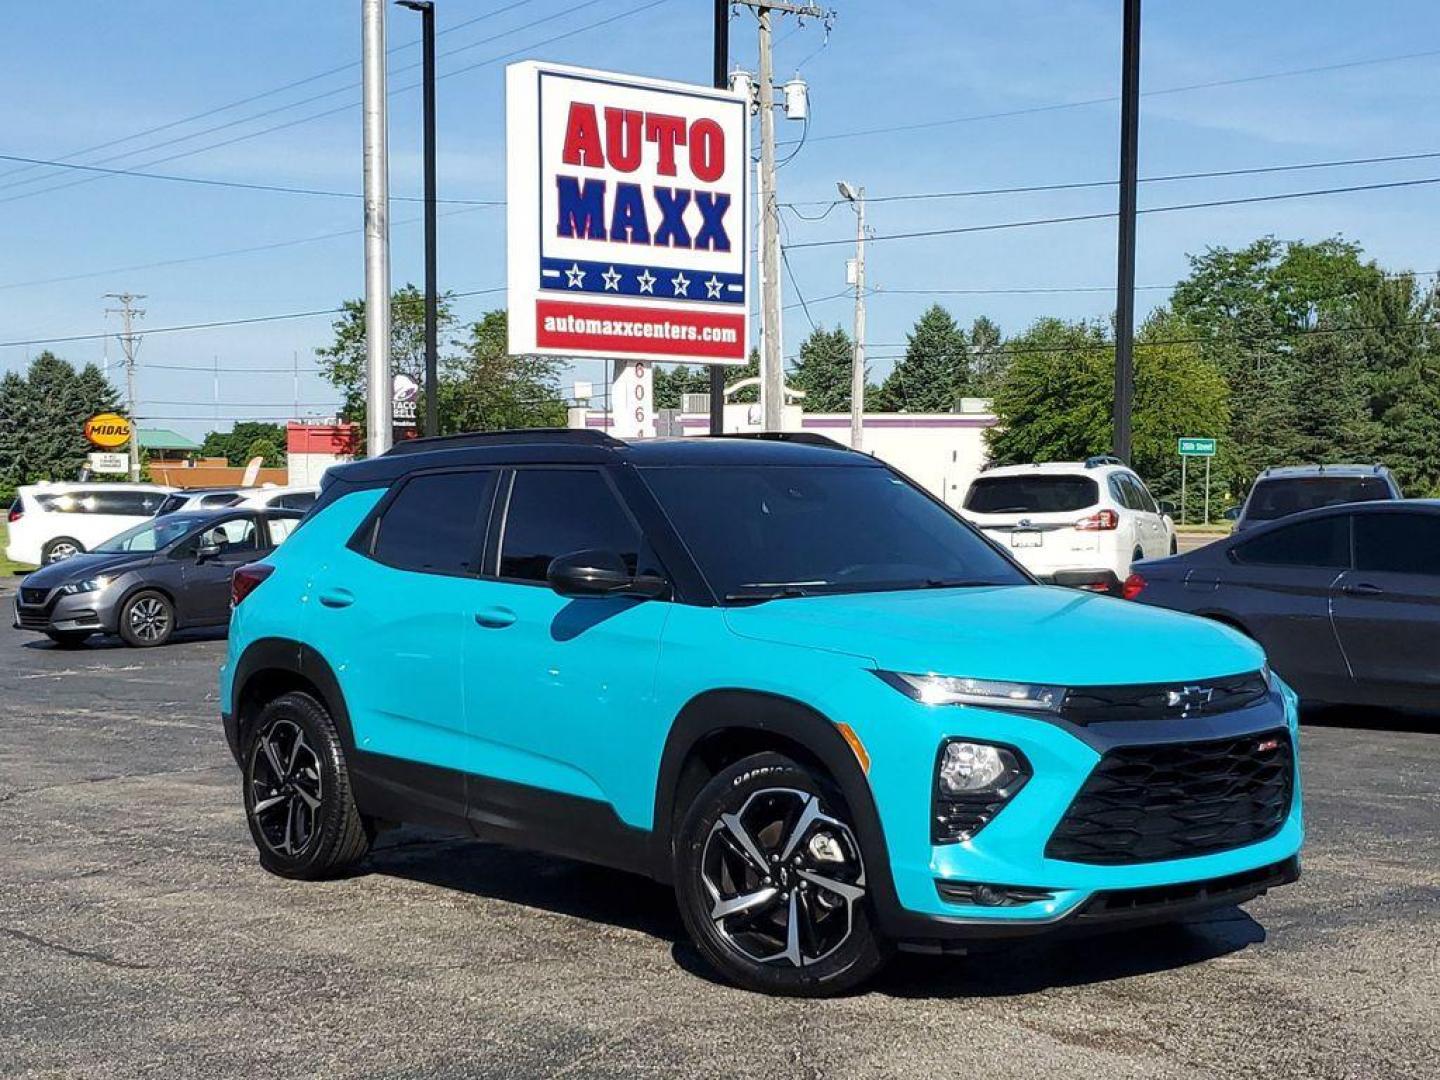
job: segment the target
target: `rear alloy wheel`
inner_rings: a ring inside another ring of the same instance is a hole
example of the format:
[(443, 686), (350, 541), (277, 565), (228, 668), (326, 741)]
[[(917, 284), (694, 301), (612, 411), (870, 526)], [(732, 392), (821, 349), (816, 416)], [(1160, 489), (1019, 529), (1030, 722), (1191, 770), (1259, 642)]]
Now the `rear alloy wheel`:
[(162, 593), (152, 590), (142, 590), (126, 601), (121, 610), (118, 622), (118, 632), (126, 643), (134, 647), (152, 647), (165, 644), (173, 634), (175, 627), (175, 614), (173, 605)]
[(792, 760), (768, 752), (745, 759), (714, 777), (696, 798), (682, 826), (675, 854), (677, 891), (683, 919), (701, 951), (728, 978), (742, 987), (772, 994), (821, 997), (845, 992), (875, 973), (888, 956), (888, 946), (871, 927), (863, 856), (842, 800), (829, 784)]
[(48, 565), (85, 552), (85, 548), (79, 541), (69, 537), (54, 537), (43, 546), (41, 554), (42, 565)]
[(358, 861), (368, 851), (373, 830), (355, 806), (338, 734), (329, 714), (319, 702), (305, 693), (291, 692), (269, 703), (250, 727), (244, 746), (243, 797), (249, 828), (263, 866), (272, 873), (291, 878), (314, 879), (334, 875)]

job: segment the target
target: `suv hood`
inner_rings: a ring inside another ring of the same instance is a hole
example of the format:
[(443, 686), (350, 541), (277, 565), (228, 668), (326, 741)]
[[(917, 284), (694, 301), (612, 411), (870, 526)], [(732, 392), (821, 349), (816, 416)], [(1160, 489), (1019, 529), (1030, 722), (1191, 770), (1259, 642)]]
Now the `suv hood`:
[(155, 552), (137, 553), (119, 553), (99, 554), (91, 553), (79, 554), (43, 567), (31, 573), (24, 579), (23, 584), (32, 587), (54, 588), (60, 585), (89, 578), (101, 573), (117, 574), (148, 564), (154, 557)]
[(1039, 586), (999, 586), (837, 595), (775, 600), (753, 606), (725, 609), (726, 621), (734, 634), (757, 640), (854, 655), (873, 661), (879, 668), (904, 672), (1074, 685), (1117, 685), (1201, 679), (1258, 670), (1265, 661), (1261, 648), (1235, 631), (1204, 619), (1069, 589)]

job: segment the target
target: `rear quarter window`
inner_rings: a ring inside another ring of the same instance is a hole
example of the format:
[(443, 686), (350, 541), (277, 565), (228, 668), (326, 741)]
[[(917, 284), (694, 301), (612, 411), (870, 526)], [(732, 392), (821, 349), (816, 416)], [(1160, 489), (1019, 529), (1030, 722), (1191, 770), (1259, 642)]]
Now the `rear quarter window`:
[(1060, 513), (1078, 511), (1095, 505), (1099, 500), (1098, 484), (1093, 477), (1068, 475), (1010, 476), (982, 477), (973, 482), (965, 498), (964, 508), (975, 513), (992, 514), (1015, 513)]

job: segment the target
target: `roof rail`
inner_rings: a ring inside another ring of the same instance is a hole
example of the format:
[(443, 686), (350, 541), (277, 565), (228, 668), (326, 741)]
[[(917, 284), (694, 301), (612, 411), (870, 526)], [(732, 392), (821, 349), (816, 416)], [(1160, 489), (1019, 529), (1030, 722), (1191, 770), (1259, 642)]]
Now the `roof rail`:
[(532, 428), (481, 432), (472, 432), (441, 436), (424, 437), (397, 442), (381, 456), (392, 456), (429, 451), (473, 447), (536, 444), (576, 444), (610, 448), (620, 447), (625, 444), (602, 431), (576, 428)]
[(1125, 466), (1126, 464), (1122, 459), (1117, 456), (1110, 454), (1101, 454), (1088, 457), (1084, 462), (1084, 466), (1088, 469), (1108, 465), (1116, 465)]
[(851, 452), (850, 447), (827, 436), (812, 432), (782, 432), (763, 431), (753, 432), (722, 433), (718, 435), (707, 434), (701, 437), (745, 439), (793, 443)]

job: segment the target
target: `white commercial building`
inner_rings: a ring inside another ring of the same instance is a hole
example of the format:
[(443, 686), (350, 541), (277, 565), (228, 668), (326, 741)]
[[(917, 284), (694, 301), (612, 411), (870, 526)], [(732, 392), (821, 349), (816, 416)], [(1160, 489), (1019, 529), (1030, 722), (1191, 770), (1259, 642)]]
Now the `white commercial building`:
[[(965, 399), (959, 413), (867, 413), (863, 421), (863, 450), (895, 467), (953, 507), (958, 507), (972, 479), (986, 466), (987, 450), (983, 433), (998, 423), (986, 399)], [(792, 403), (785, 408), (784, 430), (821, 434), (847, 446), (850, 441), (850, 417), (848, 413), (811, 413)], [(709, 433), (709, 415), (702, 411), (660, 410), (655, 420), (658, 434), (693, 436)], [(746, 433), (764, 430), (759, 404), (726, 403), (723, 424), (725, 433)], [(615, 422), (606, 410), (579, 407), (570, 409), (569, 426), (609, 431), (622, 436), (634, 434)]]

